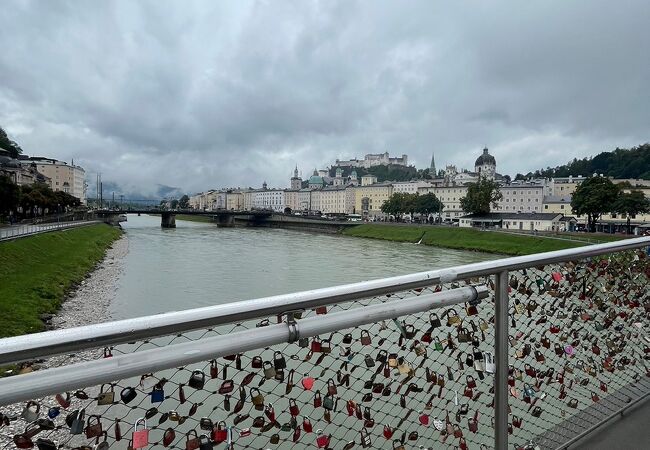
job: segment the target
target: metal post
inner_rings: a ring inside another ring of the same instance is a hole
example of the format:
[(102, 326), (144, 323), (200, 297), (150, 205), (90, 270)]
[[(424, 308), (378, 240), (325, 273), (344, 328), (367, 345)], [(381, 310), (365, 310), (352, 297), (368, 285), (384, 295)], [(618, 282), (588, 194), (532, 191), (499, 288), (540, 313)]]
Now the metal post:
[(508, 329), (509, 325), (508, 308), (508, 270), (496, 273), (495, 302), (495, 353), (496, 371), (494, 380), (495, 388), (494, 400), (495, 436), (495, 449), (500, 450), (506, 450), (508, 447), (508, 386), (507, 382), (508, 374)]

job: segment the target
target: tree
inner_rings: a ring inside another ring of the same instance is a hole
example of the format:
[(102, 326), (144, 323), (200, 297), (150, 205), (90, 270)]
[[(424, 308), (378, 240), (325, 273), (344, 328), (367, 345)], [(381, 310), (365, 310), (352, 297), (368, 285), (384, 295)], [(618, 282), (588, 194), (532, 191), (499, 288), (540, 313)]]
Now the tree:
[(20, 188), (8, 177), (4, 176), (0, 176), (0, 215), (4, 215), (15, 210), (19, 206), (20, 198)]
[(627, 233), (631, 235), (631, 216), (641, 213), (647, 213), (650, 209), (650, 203), (641, 190), (633, 190), (628, 193), (621, 192), (614, 204), (613, 211), (617, 213), (624, 214), (627, 216)]
[(428, 193), (423, 195), (418, 195), (415, 201), (415, 211), (421, 214), (438, 213), (442, 211), (443, 205), (441, 201), (432, 193)]
[(170, 209), (177, 209), (179, 202), (180, 201), (176, 199), (172, 199), (170, 203)]
[(496, 207), (498, 201), (502, 199), (502, 195), (499, 191), (499, 186), (495, 181), (484, 178), (480, 178), (478, 182), (474, 183), (469, 183), (466, 196), (461, 198), (460, 201), (461, 208), (467, 213), (472, 214), (489, 214), (491, 207)]
[(189, 198), (187, 195), (183, 195), (179, 200), (178, 207), (181, 209), (189, 209), (190, 205), (189, 204)]
[(574, 212), (579, 215), (587, 214), (587, 226), (589, 231), (595, 231), (596, 222), (603, 213), (610, 212), (614, 210), (615, 203), (619, 196), (619, 188), (611, 182), (608, 178), (596, 176), (588, 178), (579, 185), (572, 197), (571, 206)]
[(0, 148), (8, 151), (10, 156), (13, 158), (17, 158), (20, 153), (21, 155), (22, 150), (20, 146), (15, 142), (10, 139), (5, 131), (0, 127)]

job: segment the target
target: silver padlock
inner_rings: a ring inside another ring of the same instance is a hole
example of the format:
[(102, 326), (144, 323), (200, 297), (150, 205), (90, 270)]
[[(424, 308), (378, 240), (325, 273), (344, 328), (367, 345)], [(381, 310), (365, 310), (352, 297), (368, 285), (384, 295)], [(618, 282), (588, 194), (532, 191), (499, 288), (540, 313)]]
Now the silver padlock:
[(495, 373), (496, 369), (496, 365), (494, 361), (494, 357), (491, 353), (485, 352), (483, 353), (484, 359), (484, 371), (488, 373)]
[(30, 423), (35, 421), (38, 419), (40, 411), (40, 405), (34, 401), (30, 400), (27, 403), (21, 414), (21, 416), (26, 422)]
[(276, 374), (276, 370), (271, 362), (267, 361), (263, 363), (264, 371), (264, 375), (266, 379), (270, 379), (274, 378)]

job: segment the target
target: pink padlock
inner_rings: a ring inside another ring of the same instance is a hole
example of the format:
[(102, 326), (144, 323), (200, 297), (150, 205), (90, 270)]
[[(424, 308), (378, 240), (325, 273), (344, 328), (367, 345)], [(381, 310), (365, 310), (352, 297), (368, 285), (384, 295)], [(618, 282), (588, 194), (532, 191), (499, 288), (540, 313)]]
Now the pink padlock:
[[(148, 435), (149, 431), (146, 425), (146, 418), (140, 418), (135, 421), (134, 430), (132, 438), (133, 446), (134, 450), (135, 449), (143, 448), (149, 445), (148, 439)], [(142, 429), (138, 430), (138, 425), (142, 425)]]
[(316, 441), (318, 449), (319, 448), (324, 448), (328, 446), (330, 442), (330, 435), (327, 435), (323, 434), (322, 430), (317, 430), (318, 435)]

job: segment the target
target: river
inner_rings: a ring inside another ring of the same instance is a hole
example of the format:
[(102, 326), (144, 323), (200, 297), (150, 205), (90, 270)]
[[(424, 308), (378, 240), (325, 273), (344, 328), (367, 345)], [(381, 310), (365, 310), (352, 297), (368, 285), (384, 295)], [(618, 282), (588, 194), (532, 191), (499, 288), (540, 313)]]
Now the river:
[(128, 221), (122, 224), (129, 241), (129, 252), (125, 258), (123, 275), (119, 279), (115, 298), (111, 306), (112, 319), (119, 319), (225, 303), (248, 299), (453, 266), (495, 258), (495, 255), (439, 248), (428, 246), (315, 233), (261, 228), (218, 228), (215, 224), (177, 220), (177, 229), (161, 229), (159, 217), (128, 215)]

